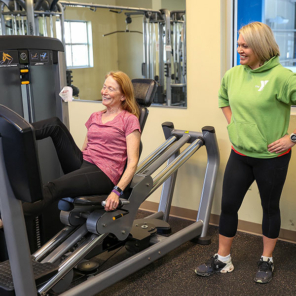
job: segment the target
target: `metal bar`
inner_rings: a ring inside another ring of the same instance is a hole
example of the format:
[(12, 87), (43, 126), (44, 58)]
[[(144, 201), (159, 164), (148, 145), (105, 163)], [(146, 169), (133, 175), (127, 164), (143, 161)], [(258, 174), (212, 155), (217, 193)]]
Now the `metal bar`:
[(158, 35), (159, 49), (159, 82), (160, 86), (164, 87), (164, 53), (163, 30), (163, 23), (159, 23), (158, 27), (159, 31), (158, 30), (159, 37)]
[(81, 246), (70, 256), (62, 263), (57, 274), (38, 290), (39, 295), (44, 296), (45, 296), (48, 291), (60, 280), (77, 264), (84, 258), (86, 254), (87, 254), (109, 234), (103, 234), (98, 236), (96, 235), (92, 235), (86, 243)]
[(27, 98), (28, 115), (28, 121), (31, 123), (35, 122), (34, 110), (32, 95), (31, 91), (30, 84), (29, 84), (25, 85), (25, 86)]
[(12, 33), (13, 31), (12, 35), (17, 35), (17, 29), (16, 20), (16, 16), (15, 15), (11, 15), (12, 21)]
[(153, 179), (153, 185), (152, 189), (149, 194), (150, 195), (173, 173), (189, 159), (203, 144), (203, 141), (200, 139), (196, 139), (193, 143), (186, 148), (172, 163), (163, 170), (154, 178)]
[[(164, 214), (163, 219), (164, 221), (168, 222), (171, 205), (174, 191), (177, 174), (178, 171), (176, 170), (163, 184), (160, 200), (158, 210), (158, 212), (163, 212)], [(179, 149), (168, 161), (168, 166), (172, 163), (179, 154)]]
[(142, 67), (142, 74), (144, 78), (148, 78), (147, 73), (147, 38), (146, 25), (147, 19), (146, 21), (146, 17), (144, 14), (143, 19), (142, 27), (143, 29), (143, 65), (145, 68), (143, 69)]
[(199, 208), (197, 218), (197, 220), (201, 220), (205, 223), (202, 232), (201, 237), (205, 237), (207, 233), (208, 226), (211, 212), (212, 203), (214, 195), (215, 186), (218, 172), (220, 159), (218, 146), (215, 131), (211, 132), (207, 131), (208, 130), (203, 130), (204, 137), (205, 141), (205, 144), (208, 156), (208, 160), (202, 192), (200, 200)]
[(186, 143), (190, 140), (190, 135), (188, 134), (184, 134), (178, 141), (174, 143), (163, 153), (159, 156), (157, 160), (156, 160), (148, 167), (143, 171), (143, 174), (150, 175), (157, 170), (160, 166), (162, 164), (167, 160), (179, 149)]
[(53, 38), (54, 37), (53, 28), (53, 18), (51, 14), (49, 18), (50, 22), (50, 37)]
[(151, 80), (150, 73), (151, 64), (150, 57), (150, 43), (149, 20), (148, 22), (146, 18), (145, 26), (146, 36), (146, 63), (146, 78), (150, 78)]
[(160, 146), (150, 154), (138, 165), (137, 170), (135, 174), (136, 174), (140, 173), (154, 161), (158, 158), (160, 154), (172, 144), (177, 138), (174, 136), (172, 136)]
[(21, 25), (22, 35), (25, 35), (25, 29), (24, 22), (24, 18), (25, 17), (21, 16)]
[(6, 29), (5, 20), (3, 12), (4, 8), (4, 3), (1, 3), (0, 12), (1, 19), (1, 23), (2, 35), (6, 35)]
[(65, 252), (66, 252), (71, 248), (88, 233), (88, 231), (85, 224), (84, 224), (79, 228), (71, 235), (58, 247), (50, 254), (44, 259), (43, 259), (41, 263), (47, 263), (45, 262), (54, 263), (63, 256)]
[(29, 100), (27, 96), (27, 89), (26, 85), (21, 85), (22, 104), (23, 110), (23, 118), (27, 121), (29, 122), (30, 121), (29, 112)]
[(170, 14), (169, 10), (163, 9), (165, 10), (160, 10), (163, 12), (165, 20), (165, 39), (166, 63), (167, 67), (166, 86), (166, 94), (167, 106), (171, 106), (171, 53), (172, 49), (171, 42), (171, 33), (170, 18)]
[(47, 37), (48, 36), (47, 31), (47, 21), (44, 14), (42, 15), (43, 27), (43, 36)]
[[(3, 15), (19, 15), (17, 14), (24, 16), (25, 16), (28, 14), (24, 11), (10, 11), (8, 12), (2, 12)], [(50, 15), (59, 15), (62, 13), (58, 12), (54, 12), (42, 11), (34, 11), (35, 16), (37, 14), (43, 15), (41, 14)]]
[(64, 47), (65, 57), (66, 55), (66, 51), (65, 40), (65, 36), (64, 19), (64, 10), (61, 4), (60, 3), (59, 1), (57, 4), (56, 4), (61, 13), (60, 16), (61, 33), (62, 42), (64, 46)]
[(151, 246), (143, 251), (129, 258), (109, 269), (89, 279), (83, 283), (61, 294), (60, 296), (74, 296), (96, 295), (103, 290), (121, 280), (165, 255), (182, 244), (200, 235), (203, 223), (200, 221), (194, 223), (165, 239)]
[(1, 191), (0, 206), (1, 216), (4, 226), (4, 231), (10, 263), (11, 271), (16, 295), (20, 296), (37, 295), (37, 294), (33, 272), (32, 263), (30, 255), (30, 251), (22, 208), (22, 204), (20, 200), (17, 200), (13, 192), (7, 175), (3, 152), (2, 139), (0, 135), (0, 185)]
[(33, 0), (25, 0), (26, 6), (27, 24), (27, 35), (35, 35), (34, 15), (34, 5)]
[(74, 227), (70, 227), (68, 226), (64, 228), (59, 232), (49, 241), (39, 249), (33, 254), (32, 253), (33, 258), (37, 261), (39, 261), (50, 252), (58, 245), (66, 239), (75, 229)]
[(83, 7), (86, 8), (99, 8), (114, 9), (121, 10), (136, 11), (151, 12), (160, 14), (161, 13), (157, 10), (149, 9), (145, 8), (129, 7), (123, 6), (105, 5), (88, 3), (74, 2), (70, 2), (60, 1), (59, 3), (65, 6)]
[(182, 67), (182, 76), (181, 83), (187, 83), (186, 74), (187, 68), (186, 70), (187, 63), (187, 59), (186, 54), (187, 56), (186, 47), (186, 18), (183, 24), (183, 34), (182, 51), (183, 64)]
[(144, 219), (163, 219), (164, 213), (162, 212), (158, 212), (154, 213), (148, 216), (144, 217)]

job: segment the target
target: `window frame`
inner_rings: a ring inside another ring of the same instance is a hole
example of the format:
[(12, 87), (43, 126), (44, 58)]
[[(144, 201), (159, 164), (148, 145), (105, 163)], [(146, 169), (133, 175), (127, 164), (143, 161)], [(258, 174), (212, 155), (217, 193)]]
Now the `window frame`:
[[(90, 68), (94, 67), (93, 58), (93, 51), (92, 34), (91, 23), (90, 21), (78, 20), (66, 20), (65, 19), (64, 24), (69, 23), (84, 23), (86, 24), (87, 34), (87, 43), (78, 43), (66, 42), (66, 37), (65, 40), (65, 55), (67, 58), (67, 54), (66, 51), (68, 46), (71, 46), (71, 62), (72, 66), (67, 65), (67, 69), (77, 69)], [(88, 58), (88, 63), (87, 65), (77, 66), (73, 66), (73, 57), (72, 46), (76, 46), (79, 45), (85, 45), (87, 46)], [(69, 26), (70, 30), (70, 41), (73, 41), (71, 40), (72, 38), (71, 25)], [(66, 62), (67, 64), (67, 60), (66, 58)]]

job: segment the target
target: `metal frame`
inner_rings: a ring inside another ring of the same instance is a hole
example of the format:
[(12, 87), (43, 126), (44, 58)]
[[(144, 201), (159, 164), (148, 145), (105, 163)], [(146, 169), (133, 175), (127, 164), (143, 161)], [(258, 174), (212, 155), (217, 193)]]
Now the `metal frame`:
[[(61, 212), (62, 221), (70, 219), (68, 223), (73, 223), (78, 226), (67, 226), (37, 252), (32, 255), (33, 260), (42, 263), (49, 263), (58, 264), (63, 256), (75, 245), (75, 251), (59, 264), (58, 271), (50, 280), (38, 289), (39, 295), (43, 296), (58, 283), (59, 286), (67, 285), (72, 276), (72, 269), (86, 257), (88, 253), (96, 247), (100, 247), (101, 252), (105, 251), (102, 246), (105, 238), (111, 233), (116, 236), (119, 241), (125, 241), (131, 231), (137, 211), (143, 201), (163, 183), (163, 187), (159, 207), (159, 212), (144, 219), (149, 223), (149, 219), (154, 218), (168, 220), (178, 168), (184, 164), (200, 147), (205, 146), (208, 156), (208, 160), (198, 214), (196, 222), (167, 238), (151, 241), (154, 245), (85, 282), (60, 295), (89, 295), (97, 293), (166, 254), (187, 241), (200, 236), (206, 236), (219, 163), (219, 152), (214, 127), (204, 127), (201, 132), (194, 132), (174, 129), (173, 123), (163, 123), (163, 130), (167, 140), (139, 164), (137, 172), (131, 184), (131, 193), (128, 202), (123, 208), (130, 213), (114, 220), (114, 215), (119, 214), (121, 210), (113, 212), (105, 212), (104, 209), (97, 208), (92, 212), (79, 214), (74, 208), (72, 217), (70, 212)], [(17, 200), (13, 194), (6, 173), (2, 152), (2, 143), (0, 137), (0, 185), (3, 190), (3, 194), (0, 201), (3, 222), (5, 226), (5, 233), (9, 233), (7, 242), (14, 284), (17, 295), (36, 295), (30, 256), (22, 211), (21, 202)], [(152, 179), (151, 175), (167, 160), (169, 164)], [(181, 148), (186, 142), (190, 145), (180, 153)], [(68, 278), (63, 281), (59, 281), (64, 278)], [(22, 246), (19, 250), (18, 246)]]
[(4, 159), (1, 135), (0, 138), (0, 185), (1, 191), (0, 206), (1, 218), (5, 227), (5, 236), (10, 262), (11, 269), (16, 295), (20, 296), (37, 295), (30, 253), (29, 245), (26, 233), (26, 228), (22, 208), (21, 201), (16, 198), (10, 185), (7, 175)]

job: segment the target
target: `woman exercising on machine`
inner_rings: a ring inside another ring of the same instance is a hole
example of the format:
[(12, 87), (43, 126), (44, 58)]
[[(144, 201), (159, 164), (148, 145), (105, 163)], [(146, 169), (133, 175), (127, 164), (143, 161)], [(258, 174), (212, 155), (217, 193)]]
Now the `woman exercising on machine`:
[[(87, 134), (81, 151), (76, 145), (70, 133), (63, 123), (57, 117), (33, 123), (37, 141), (51, 136), (55, 146), (62, 169), (65, 175), (46, 184), (43, 188), (43, 200), (33, 203), (23, 203), (24, 214), (28, 216), (37, 216), (48, 205), (59, 199), (66, 197), (74, 197), (86, 195), (108, 194), (105, 210), (114, 210), (118, 205), (120, 195), (133, 178), (137, 165), (139, 157), (140, 136), (139, 111), (134, 95), (132, 82), (124, 72), (110, 72), (106, 76), (101, 92), (102, 102), (106, 109), (92, 114), (86, 123)], [(125, 171), (123, 170), (127, 162)]]
[(238, 211), (246, 193), (255, 179), (256, 180), (260, 195), (263, 212), (262, 232), (263, 236), (263, 252), (258, 264), (258, 270), (254, 278), (255, 283), (267, 283), (271, 280), (274, 267), (272, 254), (276, 244), (280, 229), (280, 214), (279, 203), (281, 194), (285, 181), (291, 154), (291, 148), (296, 144), (296, 128), (291, 135), (287, 134), (290, 117), (290, 106), (296, 104), (296, 77), (294, 73), (279, 64), (279, 48), (269, 27), (261, 22), (254, 22), (240, 28), (237, 50), (240, 56), (240, 65), (229, 70), (223, 78), (219, 93), (219, 106), (222, 110), (227, 120), (229, 137), (232, 144), (232, 150), (225, 170), (222, 195), (222, 206), (219, 227), (219, 250), (208, 262), (197, 267), (195, 271), (198, 275), (208, 276), (214, 273), (223, 273), (232, 272), (234, 268), (230, 253), (232, 243), (237, 230), (238, 218)]

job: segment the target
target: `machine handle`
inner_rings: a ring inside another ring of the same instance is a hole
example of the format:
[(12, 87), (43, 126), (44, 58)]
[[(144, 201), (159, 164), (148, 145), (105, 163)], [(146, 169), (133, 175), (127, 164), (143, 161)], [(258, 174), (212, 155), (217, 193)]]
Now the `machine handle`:
[[(120, 207), (126, 204), (129, 204), (130, 202), (128, 200), (122, 199), (120, 197), (118, 207)], [(104, 208), (106, 205), (106, 201), (102, 201), (101, 204)]]

